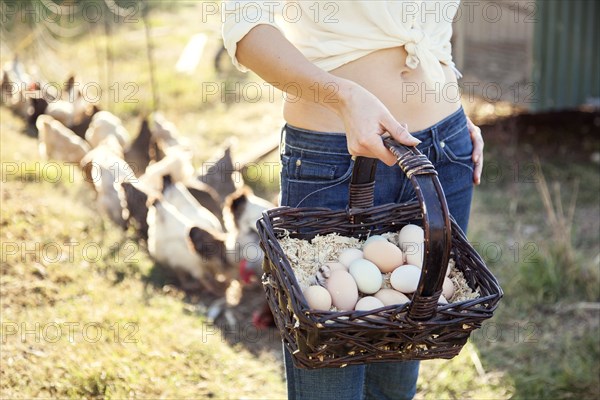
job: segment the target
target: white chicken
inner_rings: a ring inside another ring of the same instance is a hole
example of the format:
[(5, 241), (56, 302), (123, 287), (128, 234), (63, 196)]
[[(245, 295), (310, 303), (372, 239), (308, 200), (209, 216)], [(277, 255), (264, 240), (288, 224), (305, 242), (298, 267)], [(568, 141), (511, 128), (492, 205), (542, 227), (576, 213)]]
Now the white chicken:
[(151, 130), (153, 138), (158, 142), (163, 150), (170, 147), (179, 146), (189, 147), (188, 141), (183, 137), (181, 135), (174, 123), (166, 119), (163, 114), (159, 112), (156, 112), (151, 115)]
[(203, 206), (195, 199), (181, 182), (178, 182), (170, 184), (165, 184), (163, 188), (163, 199), (167, 201), (172, 205), (176, 207), (178, 211), (185, 215), (199, 226), (217, 231), (221, 231), (222, 227), (220, 222), (216, 216)]
[(62, 123), (63, 125), (71, 127), (80, 124), (88, 115), (91, 104), (84, 99), (84, 98), (79, 91), (72, 99), (66, 100), (59, 100), (48, 102), (47, 106), (44, 113), (51, 116)]
[(115, 136), (123, 148), (130, 141), (130, 136), (119, 118), (113, 114), (107, 111), (99, 111), (93, 116), (90, 124), (85, 134), (85, 138), (93, 148), (99, 145), (107, 136)]
[(173, 269), (177, 274), (182, 286), (189, 288), (195, 286), (185, 278), (185, 273), (189, 274), (207, 290), (215, 294), (219, 291), (216, 286), (216, 277), (226, 270), (226, 258), (225, 237), (223, 233), (204, 228), (209, 222), (195, 221), (182, 213), (174, 206), (165, 201), (156, 199), (149, 208), (148, 215), (148, 250), (151, 256), (158, 262)]
[(162, 190), (163, 176), (170, 175), (173, 182), (184, 182), (190, 180), (193, 176), (194, 172), (194, 168), (192, 164), (192, 156), (191, 152), (178, 150), (171, 150), (167, 156), (154, 164), (150, 164), (146, 169), (145, 173), (139, 178), (141, 182), (150, 188), (158, 191)]
[(109, 136), (95, 148), (88, 152), (82, 160), (80, 164), (85, 174), (87, 179), (93, 186), (97, 194), (97, 201), (99, 209), (113, 221), (122, 228), (126, 227), (122, 204), (124, 198), (124, 194), (121, 183), (127, 181), (134, 181), (137, 179), (132, 169), (122, 158), (122, 149), (115, 137)]
[(47, 158), (79, 164), (82, 159), (91, 149), (88, 143), (83, 140), (60, 122), (48, 115), (42, 115), (37, 118), (36, 124), (39, 134), (38, 138), (40, 155)]

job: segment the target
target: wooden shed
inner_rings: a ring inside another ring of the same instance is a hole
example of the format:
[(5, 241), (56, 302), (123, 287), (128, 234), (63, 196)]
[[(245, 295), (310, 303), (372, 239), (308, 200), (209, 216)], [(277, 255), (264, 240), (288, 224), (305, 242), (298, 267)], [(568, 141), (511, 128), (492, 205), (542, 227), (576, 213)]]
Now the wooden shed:
[(465, 93), (481, 96), (491, 101), (508, 101), (526, 108), (534, 112), (576, 108), (587, 105), (596, 109), (600, 108), (600, 6), (596, 0), (463, 0), (455, 19), (453, 43), (455, 62), (464, 75), (461, 83)]

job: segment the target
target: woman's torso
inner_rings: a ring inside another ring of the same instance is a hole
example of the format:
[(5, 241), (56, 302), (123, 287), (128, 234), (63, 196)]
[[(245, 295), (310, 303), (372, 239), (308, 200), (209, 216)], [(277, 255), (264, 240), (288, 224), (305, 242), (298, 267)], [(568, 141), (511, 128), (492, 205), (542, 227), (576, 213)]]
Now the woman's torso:
[[(407, 54), (403, 46), (375, 51), (330, 71), (334, 75), (356, 82), (379, 98), (399, 122), (408, 124), (409, 131), (415, 132), (429, 127), (460, 108), (460, 96), (455, 74), (451, 67), (441, 64), (446, 79), (446, 83), (438, 82), (428, 86), (422, 64), (413, 69), (406, 66)], [(284, 108), (284, 118), (287, 123), (301, 128), (324, 132), (344, 132), (343, 122), (334, 112), (311, 99), (312, 95), (286, 102)]]

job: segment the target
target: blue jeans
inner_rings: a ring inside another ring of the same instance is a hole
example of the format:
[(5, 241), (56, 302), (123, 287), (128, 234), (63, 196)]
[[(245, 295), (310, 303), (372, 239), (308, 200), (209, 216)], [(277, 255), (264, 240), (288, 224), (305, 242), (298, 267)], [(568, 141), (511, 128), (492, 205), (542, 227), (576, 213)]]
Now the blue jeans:
[[(293, 207), (325, 207), (333, 209), (344, 209), (348, 202), (348, 185), (352, 171), (353, 163), (347, 149), (346, 136), (342, 133), (324, 133), (302, 129), (286, 125), (282, 132), (281, 155), (282, 168), (281, 177), (281, 204)], [(290, 354), (284, 349), (288, 394), (289, 399), (410, 399), (415, 396), (419, 365), (419, 361), (392, 362), (350, 366), (343, 368), (328, 368), (313, 370), (298, 369), (293, 366)], [(473, 148), (464, 112), (462, 108), (431, 127), (412, 134), (423, 142), (417, 148), (430, 158), (436, 169), (447, 200), (450, 212), (465, 233), (468, 224), (473, 188), (473, 165), (471, 159)], [(410, 201), (416, 198), (412, 185), (398, 166), (389, 167), (379, 161), (376, 174), (375, 205), (393, 202), (398, 203)]]

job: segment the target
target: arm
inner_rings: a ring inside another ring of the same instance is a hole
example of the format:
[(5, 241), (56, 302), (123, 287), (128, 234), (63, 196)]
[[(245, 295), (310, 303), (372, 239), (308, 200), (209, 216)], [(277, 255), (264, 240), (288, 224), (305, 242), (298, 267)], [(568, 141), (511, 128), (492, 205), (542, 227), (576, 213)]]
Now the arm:
[(401, 125), (375, 96), (359, 85), (351, 81), (337, 77), (318, 68), (305, 58), (283, 35), (277, 28), (269, 25), (256, 25), (237, 44), (236, 57), (240, 63), (252, 70), (266, 81), (283, 90), (287, 83), (293, 82), (300, 87), (300, 98), (304, 93), (314, 97), (314, 91), (309, 88), (316, 83), (325, 90), (317, 90), (319, 103), (335, 112), (343, 121), (346, 131), (349, 154), (378, 158), (388, 165), (395, 165), (396, 159), (384, 146), (380, 137), (387, 131), (398, 141), (406, 145), (414, 146), (421, 142), (409, 134), (405, 126)]

